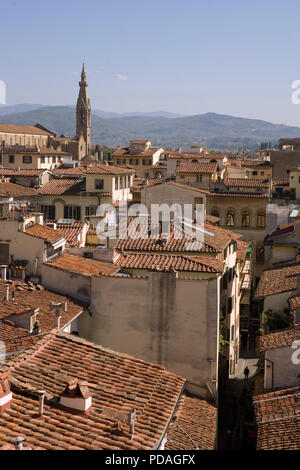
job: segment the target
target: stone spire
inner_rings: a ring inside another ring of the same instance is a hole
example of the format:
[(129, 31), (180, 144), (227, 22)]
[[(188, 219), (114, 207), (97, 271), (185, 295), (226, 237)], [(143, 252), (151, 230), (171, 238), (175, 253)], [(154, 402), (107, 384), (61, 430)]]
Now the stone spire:
[(90, 101), (88, 97), (88, 84), (86, 78), (85, 64), (83, 63), (81, 75), (81, 80), (79, 83), (79, 92), (76, 109), (76, 135), (78, 139), (82, 134), (86, 144), (86, 149), (85, 154), (88, 155), (89, 153), (91, 142), (91, 108)]

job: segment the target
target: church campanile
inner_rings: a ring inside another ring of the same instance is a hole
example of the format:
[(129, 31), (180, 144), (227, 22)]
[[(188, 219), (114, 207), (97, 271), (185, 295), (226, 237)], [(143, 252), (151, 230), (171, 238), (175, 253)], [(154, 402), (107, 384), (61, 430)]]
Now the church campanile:
[(86, 143), (86, 155), (88, 155), (90, 150), (91, 142), (91, 106), (90, 101), (88, 97), (88, 90), (87, 92), (88, 84), (86, 78), (85, 65), (84, 67), (84, 63), (81, 74), (81, 80), (79, 83), (80, 88), (77, 102), (76, 111), (76, 135), (78, 139), (82, 133)]

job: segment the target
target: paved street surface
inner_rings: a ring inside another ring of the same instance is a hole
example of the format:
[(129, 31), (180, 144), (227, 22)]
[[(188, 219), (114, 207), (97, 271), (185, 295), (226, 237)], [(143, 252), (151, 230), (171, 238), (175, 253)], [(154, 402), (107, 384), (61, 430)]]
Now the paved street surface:
[[(256, 369), (257, 358), (239, 359), (235, 373), (233, 378), (227, 380), (220, 389), (219, 406), (219, 437), (218, 448), (221, 450), (246, 450), (255, 448), (255, 442), (253, 433), (254, 425), (254, 417), (252, 407), (252, 397), (254, 386), (254, 376)], [(250, 371), (248, 381), (244, 377), (244, 369), (247, 365)]]

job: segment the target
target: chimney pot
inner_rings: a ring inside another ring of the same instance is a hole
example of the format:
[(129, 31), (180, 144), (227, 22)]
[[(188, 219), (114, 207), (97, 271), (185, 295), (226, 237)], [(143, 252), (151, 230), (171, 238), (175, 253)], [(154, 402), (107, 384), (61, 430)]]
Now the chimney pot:
[(5, 295), (5, 300), (8, 301), (9, 301), (9, 283), (6, 283), (5, 288), (6, 288)]
[(25, 439), (25, 438), (21, 436), (18, 436), (14, 438), (15, 446), (15, 450), (23, 450), (23, 442)]
[(44, 401), (45, 393), (47, 393), (43, 390), (38, 390), (39, 400), (39, 416), (42, 416), (44, 411)]
[(134, 434), (134, 430), (136, 415), (136, 410), (137, 409), (133, 408), (130, 413), (130, 433), (132, 436), (132, 438)]

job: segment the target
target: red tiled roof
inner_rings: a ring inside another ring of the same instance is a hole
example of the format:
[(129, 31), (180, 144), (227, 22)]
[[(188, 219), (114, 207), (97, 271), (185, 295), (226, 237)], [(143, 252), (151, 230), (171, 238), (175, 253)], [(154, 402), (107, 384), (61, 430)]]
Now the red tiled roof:
[(254, 396), (254, 407), (256, 416), (257, 430), (257, 450), (300, 450), (300, 387), (293, 388), (266, 393), (260, 395)]
[(169, 153), (168, 159), (185, 160), (206, 160), (223, 159), (228, 156), (225, 154), (208, 154), (203, 152), (201, 153), (177, 153), (165, 151), (164, 153), (167, 154)]
[(242, 187), (261, 188), (266, 188), (270, 186), (270, 181), (266, 179), (244, 178), (225, 178), (224, 181), (225, 186), (234, 187)]
[(29, 235), (42, 239), (45, 241), (49, 243), (53, 243), (59, 240), (64, 237), (63, 233), (58, 230), (55, 230), (47, 226), (43, 225), (36, 224), (28, 227), (27, 226), (25, 232)]
[(220, 221), (220, 217), (218, 217), (211, 215), (206, 214), (206, 222), (210, 224), (216, 224)]
[(287, 329), (267, 334), (259, 337), (259, 349), (261, 352), (269, 350), (274, 349), (291, 346), (294, 341), (300, 339), (300, 330), (293, 328), (291, 329)]
[(77, 166), (73, 168), (58, 168), (52, 171), (58, 175), (71, 175), (78, 176), (76, 175), (97, 174), (107, 174), (116, 175), (131, 174), (132, 170), (122, 167), (103, 164), (91, 164), (89, 165), (83, 165)]
[(176, 169), (176, 173), (206, 173), (211, 174), (216, 173), (217, 169), (217, 163), (207, 163), (199, 162), (195, 163), (189, 162), (181, 162), (177, 168)]
[(162, 254), (145, 254), (139, 253), (137, 254), (130, 254), (120, 255), (116, 261), (116, 265), (122, 268), (141, 269), (160, 271), (180, 271), (213, 273), (222, 272), (222, 261), (219, 260), (218, 269), (215, 262), (209, 258), (192, 257), (178, 256), (173, 256)]
[(50, 170), (42, 169), (21, 169), (17, 168), (13, 169), (6, 169), (0, 168), (0, 175), (7, 176), (38, 176), (43, 173)]
[(249, 243), (245, 242), (241, 240), (237, 240), (237, 259), (241, 261), (244, 261), (246, 256), (247, 251), (249, 247)]
[[(56, 294), (40, 286), (36, 287), (32, 284), (28, 284), (16, 281), (10, 281), (10, 300), (12, 296), (13, 291), (15, 296), (15, 301), (9, 300), (11, 301), (1, 300), (0, 303), (0, 319), (8, 319), (13, 316), (33, 311), (39, 308), (38, 318), (42, 332), (52, 330), (56, 325), (56, 315), (55, 311), (51, 310), (49, 305), (50, 301), (57, 302), (55, 303), (67, 302), (67, 311), (62, 311), (61, 322), (61, 327), (63, 327), (67, 324), (80, 313), (82, 312), (83, 308), (82, 304), (68, 297)], [(0, 299), (4, 299), (5, 295), (6, 287), (5, 288), (6, 281), (0, 280)]]
[(113, 263), (103, 262), (96, 260), (81, 257), (64, 252), (61, 256), (54, 260), (55, 261), (45, 263), (46, 265), (61, 269), (67, 271), (88, 276), (94, 275), (105, 274), (110, 274), (114, 273), (119, 269)]
[(10, 182), (0, 182), (0, 197), (21, 197), (32, 196), (36, 194), (36, 192), (34, 188), (23, 186), (19, 184), (15, 184)]
[(19, 134), (38, 135), (42, 135), (47, 136), (52, 135), (51, 133), (34, 126), (16, 125), (14, 124), (0, 123), (0, 133), (8, 133)]
[(0, 340), (5, 343), (5, 347), (6, 353), (19, 353), (25, 349), (30, 347), (40, 340), (41, 335), (29, 335), (27, 330), (24, 328), (18, 328), (11, 322), (5, 320), (0, 322)]
[[(172, 416), (173, 411), (183, 387), (185, 379), (171, 372), (166, 371), (165, 367), (113, 351), (72, 335), (53, 332), (37, 343), (27, 354), (22, 357), (22, 361), (12, 360), (2, 370), (10, 372), (10, 381), (13, 392), (13, 399), (11, 405), (0, 417), (0, 446), (12, 442), (13, 437), (20, 435), (26, 439), (25, 444), (34, 449), (38, 447), (51, 450), (71, 450), (75, 449), (104, 450), (149, 450), (154, 448), (161, 440)], [(92, 396), (92, 408), (86, 413), (73, 413), (54, 404), (66, 387), (66, 382), (71, 379), (76, 379), (86, 384)], [(46, 390), (44, 411), (42, 421), (37, 415), (39, 401), (35, 392), (40, 389)], [(126, 420), (133, 407), (136, 411), (136, 417), (133, 438)]]
[(167, 434), (167, 441), (165, 447), (166, 450), (213, 450), (215, 443), (217, 412), (216, 407), (201, 399), (183, 394), (178, 405), (174, 418), (169, 427)]
[(272, 231), (267, 237), (268, 241), (281, 236), (294, 232), (294, 223), (290, 223), (286, 224), (278, 225), (275, 230)]
[(221, 196), (222, 197), (238, 197), (265, 198), (269, 198), (268, 194), (264, 192), (255, 192), (237, 191), (231, 190), (229, 191), (225, 191), (221, 192), (213, 191), (209, 192), (210, 196), (217, 197)]
[(61, 233), (62, 233), (64, 238), (65, 238), (67, 245), (74, 247), (79, 245), (78, 236), (80, 236), (82, 232), (84, 226), (82, 222), (73, 221), (71, 224), (57, 223), (56, 224), (57, 230)]
[(166, 252), (173, 253), (178, 252), (182, 253), (187, 252), (206, 252), (214, 253), (221, 252), (233, 240), (235, 240), (241, 237), (241, 235), (220, 227), (210, 224), (204, 224), (204, 243), (200, 240), (196, 240), (193, 242), (192, 238), (184, 235), (178, 236), (174, 227), (171, 228), (169, 238), (164, 241), (161, 234), (157, 240), (148, 235), (148, 225), (141, 225), (141, 238), (135, 239), (130, 236), (130, 226), (129, 229), (129, 234), (127, 238), (121, 239), (116, 243), (115, 248), (118, 251), (158, 252)]
[(143, 150), (141, 150), (138, 154), (132, 153), (131, 149), (128, 147), (123, 147), (116, 149), (113, 154), (113, 157), (121, 157), (123, 156), (135, 158), (144, 157), (151, 157), (160, 149), (158, 148), (151, 148), (153, 147)]
[(79, 180), (71, 179), (52, 179), (41, 188), (38, 190), (38, 194), (43, 195), (62, 195), (68, 192), (69, 191), (74, 190), (82, 184), (83, 183)]
[(255, 297), (258, 298), (290, 291), (297, 289), (297, 278), (300, 273), (300, 263), (283, 267), (266, 270), (263, 272), (258, 285), (256, 291)]

